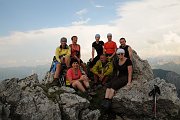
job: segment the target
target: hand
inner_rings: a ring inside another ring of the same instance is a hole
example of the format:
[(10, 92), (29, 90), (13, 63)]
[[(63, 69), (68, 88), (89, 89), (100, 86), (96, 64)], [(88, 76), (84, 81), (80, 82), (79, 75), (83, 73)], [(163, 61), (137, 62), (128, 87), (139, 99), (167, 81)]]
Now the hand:
[(99, 77), (100, 80), (102, 81), (104, 77), (104, 75), (102, 74), (100, 74)]
[(83, 75), (79, 78), (82, 80), (87, 80), (88, 79), (86, 75)]
[(91, 58), (91, 63), (94, 59), (95, 58)]
[(128, 82), (127, 85), (127, 89), (130, 90), (132, 86), (131, 87), (131, 83)]
[(131, 86), (131, 82), (130, 84), (128, 81), (127, 86)]

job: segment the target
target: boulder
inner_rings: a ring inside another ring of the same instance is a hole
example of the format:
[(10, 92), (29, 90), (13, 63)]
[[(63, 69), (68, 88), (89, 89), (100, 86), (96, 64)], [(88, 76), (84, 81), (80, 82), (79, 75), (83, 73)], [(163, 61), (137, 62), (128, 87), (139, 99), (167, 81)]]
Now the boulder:
[(23, 120), (40, 120), (38, 119), (47, 120), (61, 120), (61, 111), (60, 111), (58, 103), (54, 103), (53, 101), (49, 100), (47, 96), (45, 94), (42, 88), (37, 86), (37, 87), (33, 88), (35, 89), (29, 88), (27, 89), (22, 92), (22, 98), (18, 103), (15, 112), (16, 115), (21, 116), (19, 117)]
[(73, 89), (68, 87), (63, 86), (61, 87), (55, 86), (48, 88), (48, 87), (44, 85), (39, 83), (38, 78), (36, 74), (35, 74), (28, 77), (21, 79), (20, 80), (16, 78), (10, 79), (5, 80), (0, 83), (0, 120), (55, 120), (80, 120), (78, 119), (86, 120), (84, 119), (88, 118), (91, 120), (97, 120), (100, 116), (100, 111), (98, 110), (89, 110), (89, 108), (90, 102), (86, 99), (79, 96), (75, 94), (77, 92)]
[(132, 60), (133, 66), (133, 80), (138, 80), (140, 82), (144, 82), (152, 80), (154, 77), (153, 72), (150, 65), (149, 64), (147, 60), (143, 60), (137, 55), (136, 51), (133, 50)]
[(63, 93), (65, 94), (61, 94), (60, 97), (61, 102), (65, 103), (66, 104), (62, 105), (64, 115), (65, 113), (66, 119), (74, 120), (78, 120), (79, 118), (79, 113), (83, 110), (87, 109), (89, 106), (90, 102), (86, 99), (74, 94), (68, 93)]
[(126, 86), (125, 87), (118, 90), (116, 94), (113, 98), (112, 108), (116, 113), (123, 114), (127, 117), (133, 119), (133, 120), (150, 119), (154, 119), (154, 115), (153, 110), (154, 100), (152, 96), (149, 96), (149, 92), (153, 89), (155, 85), (159, 86), (161, 93), (159, 96), (157, 93), (157, 113), (156, 117), (159, 119), (176, 119), (179, 114), (180, 106), (180, 102), (178, 96), (177, 98), (177, 93), (176, 88), (173, 84), (167, 83), (163, 80), (158, 78), (154, 79), (153, 78), (153, 74), (150, 66), (147, 61), (141, 60), (134, 50), (133, 55), (133, 76), (132, 85), (130, 89)]
[(40, 85), (38, 79), (38, 78), (36, 74), (33, 75), (20, 80), (15, 78), (2, 81), (0, 84), (0, 101), (2, 104), (0, 106), (4, 106), (1, 108), (3, 108), (2, 112), (4, 113), (2, 117), (0, 118), (6, 118), (16, 120), (40, 120), (38, 119), (47, 120), (61, 120), (61, 112), (57, 103), (55, 103), (47, 97), (45, 92), (44, 91), (41, 87), (38, 86)]
[(98, 118), (99, 118), (101, 114), (99, 110), (92, 110), (94, 111), (88, 109), (84, 110), (81, 114), (82, 118), (81, 116), (81, 120), (98, 120)]
[(51, 83), (52, 83), (54, 77), (54, 73), (48, 72), (47, 72), (44, 78), (41, 83), (45, 85)]

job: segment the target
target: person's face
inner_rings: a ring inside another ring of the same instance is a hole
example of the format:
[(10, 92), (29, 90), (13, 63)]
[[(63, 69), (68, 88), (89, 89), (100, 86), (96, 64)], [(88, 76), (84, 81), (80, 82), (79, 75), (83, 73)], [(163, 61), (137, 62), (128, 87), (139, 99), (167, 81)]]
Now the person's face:
[(80, 67), (79, 66), (78, 62), (73, 62), (72, 65), (72, 67), (76, 69)]
[(72, 42), (76, 44), (77, 42), (77, 37), (73, 37)]
[(124, 53), (120, 53), (118, 54), (117, 54), (120, 59), (124, 58)]
[(65, 46), (67, 42), (63, 41), (61, 41), (61, 45), (64, 46)]
[(95, 38), (97, 42), (99, 41), (100, 37), (97, 37)]
[(102, 63), (105, 63), (107, 59), (106, 56), (102, 55), (101, 57), (100, 55), (100, 59)]
[(123, 39), (121, 39), (120, 42), (121, 45), (125, 45), (126, 43), (127, 42)]
[(112, 40), (112, 36), (107, 36), (108, 41), (111, 41)]

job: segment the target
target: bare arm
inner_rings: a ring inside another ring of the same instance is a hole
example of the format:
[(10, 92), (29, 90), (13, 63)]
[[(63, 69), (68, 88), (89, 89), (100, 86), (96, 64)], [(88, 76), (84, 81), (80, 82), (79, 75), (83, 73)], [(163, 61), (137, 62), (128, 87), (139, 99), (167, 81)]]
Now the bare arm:
[(94, 47), (92, 47), (92, 59), (94, 59), (94, 51), (95, 51)]
[(128, 50), (130, 59), (132, 62), (132, 49), (129, 45)]
[(79, 60), (81, 57), (81, 48), (79, 44), (79, 52), (80, 56), (79, 54)]
[(128, 84), (126, 85), (130, 85), (132, 80), (132, 65), (130, 66), (128, 66)]

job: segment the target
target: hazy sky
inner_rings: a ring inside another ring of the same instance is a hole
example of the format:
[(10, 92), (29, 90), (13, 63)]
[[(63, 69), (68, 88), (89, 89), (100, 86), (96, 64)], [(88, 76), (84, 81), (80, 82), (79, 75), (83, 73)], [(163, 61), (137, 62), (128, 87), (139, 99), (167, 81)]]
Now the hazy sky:
[(0, 0), (0, 67), (13, 66), (25, 66), (38, 65), (50, 63), (56, 48), (59, 44), (59, 39), (64, 36), (68, 38), (68, 44), (71, 43), (70, 37), (77, 34), (78, 38), (78, 42), (81, 46), (81, 54), (83, 60), (86, 61), (91, 57), (91, 45), (94, 40), (94, 35), (98, 32), (101, 36), (101, 38), (105, 43), (107, 40), (106, 36), (109, 32), (113, 34), (113, 39), (119, 47), (119, 38), (124, 37), (126, 38), (128, 44), (137, 51), (141, 58), (145, 59), (149, 57), (152, 57), (168, 55), (180, 55), (180, 0), (51, 0)]

